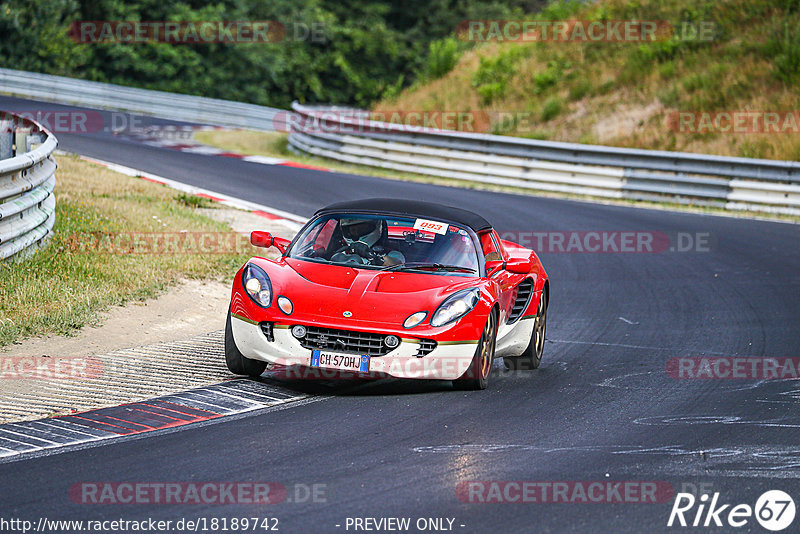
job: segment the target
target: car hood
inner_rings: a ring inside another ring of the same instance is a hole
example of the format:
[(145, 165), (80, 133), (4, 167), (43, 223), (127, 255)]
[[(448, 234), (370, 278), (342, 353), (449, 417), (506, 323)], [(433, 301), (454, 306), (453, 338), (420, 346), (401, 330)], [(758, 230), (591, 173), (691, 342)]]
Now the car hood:
[(293, 259), (283, 259), (280, 275), (272, 279), (274, 293), (288, 296), (295, 305), (294, 319), (299, 320), (323, 317), (341, 319), (350, 311), (350, 322), (401, 324), (410, 314), (420, 311), (432, 311), (449, 295), (458, 290), (476, 286), (478, 278), (451, 275), (381, 271), (323, 264)]

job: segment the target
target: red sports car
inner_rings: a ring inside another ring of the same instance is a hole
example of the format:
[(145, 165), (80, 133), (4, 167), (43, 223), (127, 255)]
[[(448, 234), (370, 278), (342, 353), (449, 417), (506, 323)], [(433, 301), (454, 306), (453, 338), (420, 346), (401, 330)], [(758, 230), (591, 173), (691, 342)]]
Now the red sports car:
[(254, 256), (235, 276), (225, 336), (226, 365), (234, 374), (259, 376), (269, 364), (343, 371), (365, 376), (450, 380), (459, 389), (485, 389), (495, 355), (503, 358), (510, 369), (536, 369), (541, 361), (545, 336), (550, 281), (534, 251), (501, 239), (485, 218), (465, 210), (426, 202), (395, 199), (369, 199), (334, 204), (319, 210), (291, 242), (263, 232), (252, 232), (251, 241), (255, 246), (276, 247), (282, 254), (278, 261)]

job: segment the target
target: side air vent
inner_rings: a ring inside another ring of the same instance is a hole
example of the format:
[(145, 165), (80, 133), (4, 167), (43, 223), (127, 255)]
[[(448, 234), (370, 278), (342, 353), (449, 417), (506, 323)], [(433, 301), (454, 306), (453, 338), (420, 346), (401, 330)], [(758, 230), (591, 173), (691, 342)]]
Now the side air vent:
[(512, 309), (508, 319), (508, 324), (512, 324), (518, 320), (528, 305), (533, 291), (533, 284), (531, 279), (527, 279), (518, 285), (518, 292)]
[(260, 322), (259, 325), (262, 332), (266, 339), (270, 342), (274, 342), (273, 323), (269, 322)]

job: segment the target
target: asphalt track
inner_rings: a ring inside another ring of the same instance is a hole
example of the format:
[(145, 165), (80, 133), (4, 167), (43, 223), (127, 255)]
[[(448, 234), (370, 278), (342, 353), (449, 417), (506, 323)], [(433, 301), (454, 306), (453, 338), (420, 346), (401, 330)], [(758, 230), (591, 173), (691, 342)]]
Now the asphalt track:
[[(264, 410), (88, 448), (0, 464), (0, 513), (4, 518), (101, 519), (277, 517), (281, 532), (348, 532), (346, 518), (383, 517), (452, 518), (454, 532), (564, 532), (665, 531), (672, 503), (474, 503), (461, 501), (458, 486), (465, 481), (656, 481), (669, 483), (675, 492), (696, 487), (720, 493), (720, 503), (753, 505), (764, 490), (779, 489), (788, 492), (800, 507), (800, 383), (796, 380), (678, 380), (667, 375), (669, 358), (707, 356), (800, 357), (800, 226), (788, 224), (557, 200), (264, 165), (150, 147), (103, 132), (87, 135), (59, 134), (60, 148), (122, 164), (306, 216), (324, 204), (347, 199), (383, 196), (426, 199), (472, 209), (486, 216), (502, 232), (645, 231), (710, 235), (711, 251), (643, 253), (540, 253), (553, 285), (543, 366), (536, 372), (506, 373), (497, 365), (486, 392), (454, 392), (449, 384), (390, 381), (319, 389), (326, 394), (276, 410)], [(85, 481), (142, 482), (201, 481), (274, 481), (290, 488), (324, 484), (324, 499), (268, 505), (91, 505), (74, 503), (67, 494), (71, 485)], [(1, 98), (0, 109), (40, 109), (50, 105)], [(754, 518), (736, 531), (764, 532)], [(689, 528), (670, 530), (731, 531), (728, 525), (718, 529)], [(307, 384), (290, 385), (303, 392), (318, 386)], [(798, 531), (799, 517), (787, 531)]]

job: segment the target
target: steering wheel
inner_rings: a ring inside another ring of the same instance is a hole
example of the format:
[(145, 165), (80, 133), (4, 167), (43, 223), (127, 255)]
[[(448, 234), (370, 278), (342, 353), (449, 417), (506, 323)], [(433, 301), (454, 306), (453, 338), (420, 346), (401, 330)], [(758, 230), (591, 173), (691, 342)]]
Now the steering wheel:
[(363, 258), (372, 264), (377, 261), (381, 261), (381, 257), (372, 250), (369, 245), (361, 241), (356, 241), (346, 246), (342, 249), (342, 252), (349, 252), (357, 255)]

